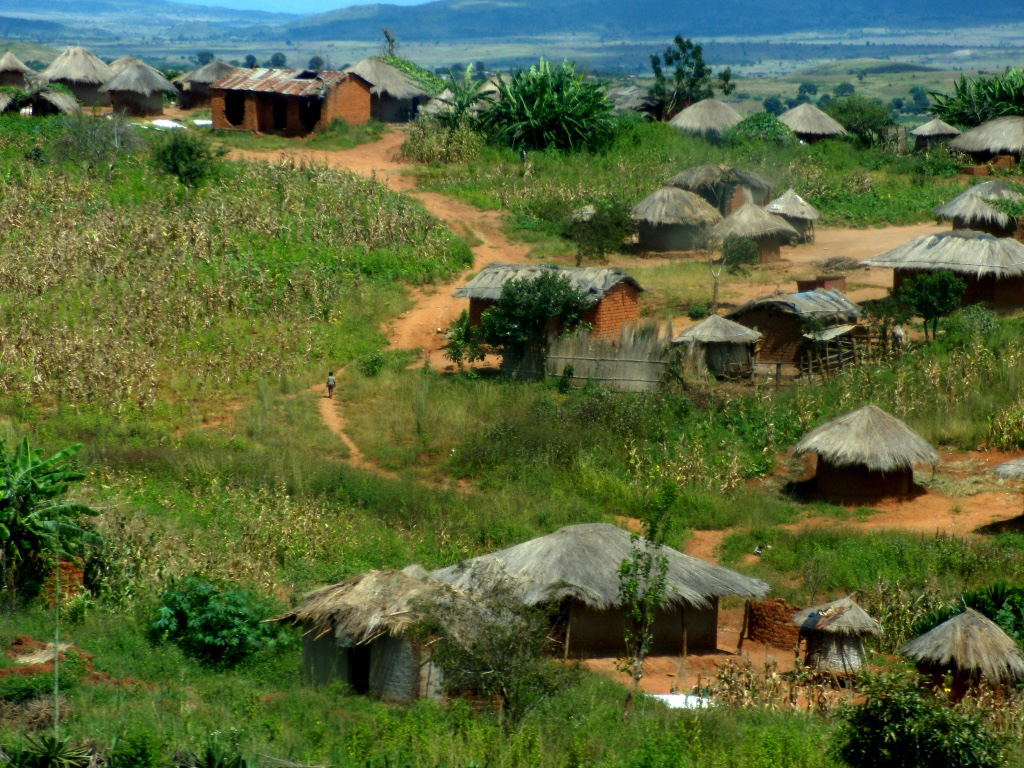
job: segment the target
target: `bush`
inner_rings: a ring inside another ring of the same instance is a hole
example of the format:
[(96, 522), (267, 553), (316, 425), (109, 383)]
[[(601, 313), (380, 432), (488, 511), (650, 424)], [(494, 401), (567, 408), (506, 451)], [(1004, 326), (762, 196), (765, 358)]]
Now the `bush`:
[(733, 273), (742, 271), (747, 266), (757, 264), (757, 245), (753, 240), (736, 236), (728, 236), (722, 244), (722, 256), (728, 270)]
[(973, 305), (954, 311), (945, 321), (943, 327), (944, 332), (942, 339), (950, 347), (970, 347), (976, 344), (984, 344), (995, 328), (996, 322), (995, 314), (989, 309), (982, 305)]
[(562, 329), (571, 330), (577, 326), (588, 304), (586, 297), (574, 287), (568, 277), (554, 270), (542, 272), (536, 279), (510, 280), (504, 284), (498, 301), (482, 314), (483, 338), (488, 344), (508, 348), (522, 348), (545, 343), (549, 324), (553, 318), (558, 318)]
[(163, 751), (163, 745), (153, 734), (147, 731), (142, 731), (129, 734), (115, 741), (106, 755), (105, 765), (109, 768), (157, 768), (161, 763), (161, 758)]
[(741, 140), (751, 140), (769, 142), (781, 142), (793, 139), (794, 135), (790, 129), (777, 118), (775, 114), (769, 111), (763, 111), (751, 115), (741, 121), (732, 131), (732, 137)]
[(699, 302), (690, 305), (687, 314), (690, 319), (695, 320), (700, 320), (709, 316), (710, 312), (710, 304), (707, 302)]
[(601, 259), (608, 253), (620, 249), (625, 239), (635, 232), (635, 224), (630, 215), (629, 207), (616, 201), (602, 200), (592, 204), (592, 213), (588, 216), (570, 215), (565, 224), (562, 235), (577, 245), (577, 266), (581, 266), (583, 257)]
[[(0, 700), (20, 704), (35, 700), (47, 695), (52, 695), (54, 688), (54, 673), (42, 673), (42, 674), (11, 676), (0, 678)], [(70, 680), (66, 681), (62, 679), (62, 690), (71, 687)]]
[(416, 122), (408, 133), (401, 147), (401, 156), (405, 159), (421, 164), (438, 163), (465, 163), (478, 156), (484, 145), (483, 138), (467, 123), (461, 123), (453, 127), (443, 127), (432, 119), (421, 119)]
[(385, 355), (379, 353), (373, 353), (362, 358), (358, 361), (357, 366), (362, 375), (371, 378), (378, 376), (385, 366), (386, 360)]
[[(954, 84), (954, 92), (950, 95), (935, 93), (930, 94), (935, 103), (930, 111), (940, 118), (956, 126), (973, 127), (1002, 116), (1021, 115), (1021, 105), (1024, 101), (1024, 70), (1016, 68), (991, 77), (979, 77), (969, 80), (963, 74)], [(915, 93), (915, 105), (921, 106), (917, 97)], [(927, 98), (922, 106), (927, 106)]]
[(879, 101), (854, 95), (832, 100), (822, 109), (867, 145), (877, 142), (886, 128), (895, 124), (891, 111), (886, 105)]
[(170, 132), (169, 136), (155, 142), (152, 151), (153, 162), (162, 171), (176, 177), (182, 185), (188, 188), (197, 187), (216, 174), (218, 167), (218, 159), (223, 153), (214, 150), (203, 137), (184, 130)]

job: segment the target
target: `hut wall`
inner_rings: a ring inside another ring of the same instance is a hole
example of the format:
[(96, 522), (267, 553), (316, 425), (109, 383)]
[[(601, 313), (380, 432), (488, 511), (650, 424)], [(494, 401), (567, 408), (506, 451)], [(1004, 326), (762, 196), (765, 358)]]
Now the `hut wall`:
[(886, 473), (870, 470), (865, 467), (838, 467), (819, 457), (815, 479), (815, 485), (818, 491), (824, 495), (835, 499), (878, 498), (893, 496), (905, 496), (913, 489), (913, 469), (899, 470)]
[(1024, 306), (1024, 277), (1012, 277), (994, 281), (992, 304), (994, 308), (1015, 308)]
[(213, 89), (211, 100), (213, 127), (218, 130), (240, 130), (254, 132), (259, 130), (257, 115), (256, 94), (239, 91), (230, 91), (223, 89)]
[(643, 250), (658, 252), (692, 250), (701, 232), (699, 227), (683, 225), (653, 225), (647, 222), (640, 222), (638, 228), (639, 245)]
[(370, 114), (372, 118), (381, 122), (392, 123), (401, 123), (408, 122), (414, 118), (421, 101), (419, 98), (397, 99), (387, 95), (372, 95)]
[(28, 88), (28, 82), (25, 76), (20, 72), (8, 71), (10, 72), (0, 72), (0, 87), (15, 87), (24, 90)]
[(493, 306), (496, 302), (488, 300), (476, 298), (470, 298), (469, 313), (470, 324), (474, 326), (481, 326), (481, 318), (484, 311)]
[(858, 671), (863, 665), (865, 656), (861, 637), (854, 635), (845, 635), (817, 632), (813, 632), (808, 636), (805, 663), (810, 666), (829, 671), (843, 673), (852, 673)]
[(306, 680), (312, 685), (321, 685), (337, 679), (349, 682), (349, 660), (347, 651), (340, 647), (333, 634), (329, 632), (319, 637), (308, 627), (303, 627), (304, 632), (302, 639), (303, 673)]
[(777, 310), (762, 308), (755, 308), (739, 316), (729, 318), (749, 328), (758, 330), (764, 335), (757, 348), (756, 359), (761, 362), (779, 362), (797, 364), (800, 350), (803, 341), (801, 324), (797, 316)]
[(348, 77), (330, 89), (323, 102), (321, 120), (318, 127), (323, 128), (329, 127), (334, 121), (339, 120), (352, 125), (364, 124), (371, 119), (373, 98), (370, 93), (370, 85), (361, 79), (354, 77)]
[(769, 236), (756, 239), (757, 253), (757, 263), (768, 263), (778, 261), (781, 257), (781, 247), (779, 239), (774, 236)]
[[(624, 651), (624, 637), (625, 621), (621, 609), (596, 610), (574, 601), (569, 609), (569, 655), (575, 658), (614, 655)], [(682, 653), (683, 643), (683, 612), (679, 608), (660, 612), (655, 620), (651, 653), (667, 655), (677, 655)]]
[(110, 93), (111, 104), (114, 112), (122, 113), (137, 116), (154, 116), (163, 114), (163, 99), (161, 93), (156, 93), (149, 96), (132, 92), (115, 91)]
[[(1018, 306), (1024, 302), (1020, 297), (1024, 295), (1020, 278), (1013, 278), (1006, 280), (998, 280), (993, 276), (978, 278), (961, 274), (957, 275), (966, 283), (966, 289), (961, 301), (962, 307), (981, 303), (996, 307)], [(899, 269), (894, 271), (893, 286), (894, 293), (899, 290), (906, 281), (921, 275), (928, 274), (926, 270), (907, 270)], [(1008, 285), (998, 286), (1004, 282)]]
[(746, 343), (708, 343), (703, 345), (704, 351), (704, 359), (707, 370), (717, 375), (723, 375), (734, 376), (743, 375), (750, 372), (753, 357), (752, 344)]
[(984, 232), (998, 238), (1013, 237), (1017, 228), (1015, 223), (1007, 227), (1000, 226), (993, 222), (985, 222), (969, 221), (962, 218), (954, 217), (952, 226), (953, 230), (962, 229)]
[(400, 702), (407, 702), (414, 698), (419, 689), (418, 671), (419, 667), (412, 643), (408, 638), (401, 637), (385, 636), (370, 644), (370, 693), (384, 700)]
[(196, 109), (210, 107), (212, 104), (212, 91), (209, 83), (189, 83), (186, 89), (179, 86), (178, 101), (178, 106), (183, 109)]
[(806, 219), (795, 218), (788, 216), (781, 217), (794, 228), (799, 233), (799, 237), (795, 242), (804, 243), (810, 243), (814, 241), (814, 222)]
[(594, 327), (590, 335), (595, 338), (614, 339), (619, 336), (624, 325), (635, 324), (639, 321), (638, 288), (625, 282), (620, 282), (610, 290), (605, 295), (595, 306), (585, 312), (582, 318), (583, 322), (589, 323)]
[(108, 93), (99, 91), (100, 84), (86, 84), (74, 83), (62, 80), (56, 80), (52, 82), (60, 83), (68, 87), (76, 98), (85, 106), (106, 106), (110, 104), (110, 98)]
[(718, 610), (718, 598), (713, 598), (711, 607), (705, 609), (690, 607), (684, 608), (682, 617), (686, 636), (686, 647), (688, 653), (708, 653), (717, 651)]
[(799, 611), (798, 607), (790, 604), (781, 597), (766, 600), (750, 602), (748, 618), (748, 637), (753, 640), (778, 649), (794, 648), (799, 645), (799, 628), (792, 623), (793, 615)]

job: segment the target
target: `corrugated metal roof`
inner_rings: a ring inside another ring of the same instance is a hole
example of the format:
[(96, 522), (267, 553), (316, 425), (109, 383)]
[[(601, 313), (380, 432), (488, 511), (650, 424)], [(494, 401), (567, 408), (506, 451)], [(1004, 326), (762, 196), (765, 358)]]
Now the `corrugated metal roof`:
[(855, 322), (863, 316), (860, 307), (848, 299), (841, 291), (819, 288), (808, 292), (788, 294), (778, 294), (755, 299), (729, 313), (727, 317), (732, 318), (740, 316), (754, 309), (765, 307), (776, 308), (788, 313), (800, 316), (818, 316), (831, 317), (840, 322)]
[(511, 279), (535, 279), (545, 271), (555, 271), (569, 278), (572, 285), (592, 300), (600, 300), (609, 291), (621, 282), (626, 282), (641, 291), (643, 290), (636, 280), (620, 268), (570, 268), (548, 265), (522, 265), (503, 263), (494, 263), (484, 268), (466, 285), (456, 291), (453, 297), (497, 301), (500, 297), (503, 285)]
[(347, 77), (363, 79), (356, 74), (336, 71), (313, 72), (308, 70), (296, 70), (257, 68), (255, 69), (238, 69), (212, 85), (213, 89), (253, 92), (272, 93), (300, 97), (321, 96), (328, 87), (342, 81)]

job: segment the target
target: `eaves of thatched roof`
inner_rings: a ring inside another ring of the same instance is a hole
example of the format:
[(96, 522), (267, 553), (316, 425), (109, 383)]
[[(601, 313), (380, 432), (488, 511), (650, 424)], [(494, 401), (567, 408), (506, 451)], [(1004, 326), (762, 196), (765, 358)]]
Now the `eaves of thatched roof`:
[[(508, 589), (518, 599), (530, 606), (558, 604), (565, 600), (576, 600), (597, 611), (621, 608), (619, 566), (633, 551), (633, 537), (625, 530), (606, 524), (584, 524), (565, 527), (553, 533), (503, 550), (435, 571), (435, 577), (467, 592), (486, 591), (496, 588)], [(681, 606), (708, 607), (717, 598), (729, 595), (760, 597), (768, 592), (769, 585), (665, 547), (660, 551), (667, 557), (668, 565), (665, 605), (671, 607)]]
[(765, 208), (767, 212), (789, 218), (810, 221), (816, 221), (821, 217), (818, 211), (790, 188), (782, 195), (769, 203)]
[(89, 51), (81, 47), (74, 46), (68, 48), (63, 52), (46, 68), (40, 72), (36, 78), (36, 83), (43, 84), (51, 82), (60, 82), (87, 85), (100, 85), (110, 80), (113, 74), (109, 66)]
[(15, 111), (13, 106), (15, 101), (15, 94), (8, 92), (0, 92), (0, 114), (7, 112), (8, 110)]
[(960, 135), (961, 131), (938, 118), (936, 118), (910, 131), (909, 134), (918, 137), (932, 138), (951, 137)]
[(37, 104), (44, 103), (61, 113), (67, 114), (71, 114), (81, 111), (81, 106), (75, 97), (69, 94), (46, 87), (41, 87), (29, 93), (29, 100), (34, 109)]
[(763, 334), (719, 315), (710, 316), (684, 331), (673, 340), (673, 344), (704, 343), (717, 343), (750, 344), (762, 338)]
[(837, 467), (864, 467), (872, 471), (886, 472), (911, 469), (918, 464), (937, 465), (941, 458), (928, 442), (900, 420), (873, 405), (867, 405), (821, 425), (804, 436), (794, 449), (794, 457), (812, 452)]
[(766, 212), (763, 208), (748, 202), (711, 228), (710, 235), (717, 240), (722, 241), (731, 236), (753, 239), (768, 237), (800, 237), (795, 228), (779, 216)]
[(18, 59), (11, 51), (7, 51), (0, 59), (0, 73), (4, 73), (15, 72), (21, 74), (26, 74), (32, 72), (30, 68)]
[(721, 134), (742, 122), (742, 116), (733, 108), (713, 98), (709, 98), (698, 102), (685, 108), (669, 121), (669, 125), (689, 133), (705, 136), (711, 134)]
[(398, 100), (410, 99), (428, 96), (427, 92), (403, 72), (386, 62), (373, 58), (366, 58), (349, 67), (344, 71), (355, 73), (371, 84), (371, 94), (377, 96), (388, 96)]
[(236, 68), (224, 62), (217, 60), (177, 77), (174, 82), (186, 87), (193, 84), (200, 85), (210, 85), (232, 74)]
[(817, 632), (851, 636), (878, 635), (882, 633), (881, 625), (867, 614), (851, 597), (847, 596), (843, 598), (810, 607), (793, 615), (793, 623), (805, 632)]
[(140, 61), (128, 65), (98, 89), (102, 92), (135, 93), (148, 97), (161, 92), (172, 93), (176, 92), (174, 85), (156, 70)]
[(740, 317), (753, 310), (760, 309), (770, 309), (803, 318), (814, 318), (833, 323), (855, 323), (863, 316), (860, 307), (849, 299), (840, 291), (819, 288), (812, 291), (789, 294), (777, 294), (755, 298), (730, 312), (726, 317), (731, 318)]
[(1018, 155), (1024, 154), (1024, 116), (1009, 116), (994, 119), (961, 134), (949, 143), (950, 147), (959, 151), (970, 153), (1011, 154)]
[(668, 181), (667, 185), (692, 191), (713, 190), (729, 185), (742, 185), (761, 192), (769, 192), (774, 186), (772, 182), (762, 175), (724, 164), (714, 163), (709, 163), (684, 170)]
[(618, 113), (630, 111), (645, 112), (655, 108), (656, 102), (649, 96), (649, 89), (634, 85), (611, 88), (606, 92), (606, 97), (613, 107), (613, 111)]
[(1001, 227), (1010, 227), (1014, 221), (1012, 217), (989, 203), (994, 200), (1008, 200), (1020, 202), (1024, 201), (1024, 192), (1018, 187), (999, 180), (992, 180), (975, 185), (935, 210), (935, 215), (939, 218), (949, 220), (959, 220), (969, 224), (994, 224)]
[(997, 625), (979, 612), (968, 608), (962, 613), (951, 618), (905, 645), (898, 653), (922, 663), (943, 668), (954, 667), (965, 674), (994, 683), (1013, 683), (1024, 679), (1024, 659), (1016, 642)]
[(718, 210), (711, 206), (705, 199), (694, 193), (677, 187), (661, 187), (636, 204), (631, 211), (631, 215), (634, 220), (648, 223), (657, 226), (672, 225), (695, 226), (711, 226), (723, 220)]
[(993, 275), (996, 279), (1024, 275), (1024, 243), (1008, 238), (998, 238), (982, 232), (967, 230), (955, 230), (921, 237), (879, 255), (865, 259), (862, 263), (868, 266), (917, 271), (933, 271), (946, 270), (959, 274), (979, 278)]
[(479, 272), (468, 284), (455, 291), (453, 297), (496, 301), (500, 298), (502, 289), (505, 283), (511, 280), (532, 280), (545, 273), (555, 272), (568, 278), (573, 287), (583, 293), (586, 298), (593, 302), (599, 301), (613, 288), (622, 282), (631, 285), (641, 291), (643, 290), (637, 281), (620, 268), (573, 268), (542, 265), (525, 265), (502, 263), (495, 263), (489, 265)]
[(792, 130), (795, 134), (818, 137), (837, 136), (847, 135), (846, 129), (838, 122), (817, 107), (809, 103), (805, 103), (788, 110), (779, 116), (779, 120)]

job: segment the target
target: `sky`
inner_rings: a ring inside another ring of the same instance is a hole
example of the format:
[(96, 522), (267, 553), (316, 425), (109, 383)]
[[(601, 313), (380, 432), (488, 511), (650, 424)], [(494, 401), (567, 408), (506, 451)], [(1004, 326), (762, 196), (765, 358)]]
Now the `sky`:
[[(182, 0), (196, 5), (216, 6), (236, 9), (257, 10), (275, 12), (283, 12), (301, 14), (314, 14), (356, 5), (374, 4), (373, 0)], [(379, 0), (383, 3), (398, 5), (417, 5), (428, 0)]]

